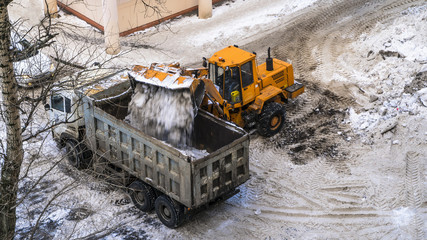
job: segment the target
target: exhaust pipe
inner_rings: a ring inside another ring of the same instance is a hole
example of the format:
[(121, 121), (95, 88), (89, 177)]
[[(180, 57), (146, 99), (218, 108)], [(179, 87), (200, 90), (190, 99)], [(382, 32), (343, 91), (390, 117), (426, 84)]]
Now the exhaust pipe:
[(266, 60), (266, 70), (269, 71), (273, 71), (274, 67), (273, 69), (273, 59), (271, 58), (270, 51), (270, 46), (268, 49), (268, 58)]

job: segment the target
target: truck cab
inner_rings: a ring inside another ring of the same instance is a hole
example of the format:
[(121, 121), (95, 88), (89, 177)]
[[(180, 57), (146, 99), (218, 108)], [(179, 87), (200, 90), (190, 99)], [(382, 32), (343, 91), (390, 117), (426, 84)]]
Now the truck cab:
[(81, 141), (84, 134), (84, 126), (82, 96), (75, 91), (83, 92), (86, 95), (93, 95), (103, 90), (110, 85), (115, 82), (114, 78), (128, 80), (127, 71), (119, 71), (112, 69), (101, 69), (97, 68), (95, 69), (85, 70), (66, 77), (60, 80), (52, 90), (49, 101), (45, 106), (45, 108), (48, 112), (49, 119), (53, 126), (52, 131), (53, 137), (54, 139), (63, 143), (67, 140), (72, 139), (76, 141)]
[(53, 125), (52, 131), (54, 139), (60, 139), (66, 136), (78, 139), (79, 137), (78, 131), (79, 127), (84, 125), (84, 121), (82, 119), (82, 107), (78, 104), (79, 100), (74, 91), (70, 90), (54, 90), (51, 94), (50, 99), (50, 103), (46, 104), (45, 107), (48, 111), (48, 115), (50, 120)]

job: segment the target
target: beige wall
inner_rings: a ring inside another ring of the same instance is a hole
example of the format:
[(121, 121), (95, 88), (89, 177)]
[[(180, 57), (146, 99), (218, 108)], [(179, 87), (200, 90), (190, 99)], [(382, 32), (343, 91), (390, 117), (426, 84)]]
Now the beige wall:
[[(161, 16), (157, 15), (152, 9), (146, 9), (140, 1), (136, 0), (118, 0), (118, 7), (119, 29), (122, 34), (128, 31), (143, 26), (155, 22), (162, 18), (167, 17), (186, 10), (195, 10), (199, 0), (161, 0), (165, 4), (157, 6), (161, 12)], [(76, 12), (78, 12), (77, 16), (87, 21), (84, 17), (88, 18), (93, 23), (89, 22), (89, 23), (97, 27), (103, 27), (102, 14), (103, 14), (102, 7), (102, 0), (57, 0), (64, 4)], [(156, 2), (153, 0), (147, 1), (148, 2)], [(100, 26), (96, 26), (97, 23)]]
[(130, 0), (125, 3), (119, 4), (119, 22), (120, 31), (123, 32), (149, 23), (168, 16), (190, 8), (197, 6), (198, 0), (172, 0), (166, 1), (163, 6), (157, 6), (161, 11), (161, 16), (156, 15), (153, 10), (150, 9), (146, 10), (140, 1), (135, 7), (135, 0)]
[[(102, 1), (104, 0), (58, 0), (58, 4), (62, 3), (73, 10), (76, 11), (85, 17), (97, 24), (102, 26)], [(82, 16), (77, 16), (80, 17)], [(88, 19), (83, 19), (86, 20)]]

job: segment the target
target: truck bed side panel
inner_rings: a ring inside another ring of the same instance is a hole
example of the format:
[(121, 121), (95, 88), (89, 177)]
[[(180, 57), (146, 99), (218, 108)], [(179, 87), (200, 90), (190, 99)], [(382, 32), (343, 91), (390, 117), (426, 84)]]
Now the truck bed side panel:
[(157, 140), (150, 137), (122, 121), (117, 119), (95, 106), (90, 106), (86, 100), (85, 113), (86, 136), (91, 148), (97, 155), (106, 159), (111, 163), (127, 172), (131, 175), (140, 179), (188, 207), (192, 206), (191, 177), (191, 165), (184, 156), (179, 154), (179, 152), (166, 146), (160, 147), (161, 143)]
[(193, 168), (194, 176), (193, 180), (194, 192), (194, 207), (196, 207), (209, 202), (224, 194), (234, 190), (238, 186), (249, 180), (249, 137), (245, 136), (229, 145), (218, 150), (208, 158), (193, 162)]

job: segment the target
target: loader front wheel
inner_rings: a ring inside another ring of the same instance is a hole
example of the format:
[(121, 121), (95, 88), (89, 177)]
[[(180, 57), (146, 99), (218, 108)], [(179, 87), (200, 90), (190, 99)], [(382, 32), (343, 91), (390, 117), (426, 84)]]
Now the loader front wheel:
[(259, 117), (258, 123), (257, 126), (258, 133), (262, 136), (266, 137), (270, 137), (274, 135), (279, 132), (282, 128), (284, 124), (285, 116), (286, 114), (285, 109), (282, 104), (276, 102), (272, 102), (267, 104), (266, 105), (263, 109)]
[(150, 211), (154, 208), (155, 194), (152, 188), (142, 182), (137, 180), (137, 181), (132, 182), (129, 186), (130, 194), (132, 201), (137, 208), (144, 212), (148, 212)]
[(155, 209), (158, 217), (162, 223), (166, 226), (170, 228), (175, 228), (179, 226), (182, 222), (184, 218), (184, 209), (182, 205), (170, 198), (164, 195), (161, 195), (156, 199), (155, 204)]

